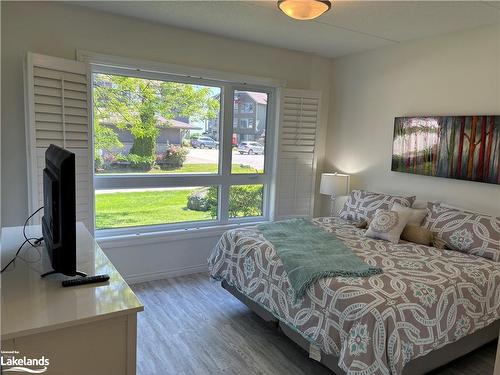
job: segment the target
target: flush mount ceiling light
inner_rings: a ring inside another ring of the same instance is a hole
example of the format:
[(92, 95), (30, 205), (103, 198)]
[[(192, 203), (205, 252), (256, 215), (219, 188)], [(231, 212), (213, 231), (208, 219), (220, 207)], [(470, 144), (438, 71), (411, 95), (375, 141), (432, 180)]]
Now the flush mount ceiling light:
[(318, 17), (327, 11), (331, 8), (331, 1), (325, 0), (278, 0), (277, 4), (279, 9), (288, 16), (295, 19), (300, 20), (309, 20), (314, 19)]

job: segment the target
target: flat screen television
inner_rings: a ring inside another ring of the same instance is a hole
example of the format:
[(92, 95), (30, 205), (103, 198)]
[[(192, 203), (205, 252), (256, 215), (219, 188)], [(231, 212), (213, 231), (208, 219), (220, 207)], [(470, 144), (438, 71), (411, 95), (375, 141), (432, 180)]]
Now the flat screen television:
[(76, 263), (76, 201), (75, 178), (75, 154), (61, 147), (51, 144), (45, 152), (45, 166), (43, 173), (44, 215), (42, 219), (42, 230), (45, 247), (48, 253), (53, 270), (42, 275), (42, 277), (55, 273), (61, 273), (68, 276), (85, 275), (77, 270)]

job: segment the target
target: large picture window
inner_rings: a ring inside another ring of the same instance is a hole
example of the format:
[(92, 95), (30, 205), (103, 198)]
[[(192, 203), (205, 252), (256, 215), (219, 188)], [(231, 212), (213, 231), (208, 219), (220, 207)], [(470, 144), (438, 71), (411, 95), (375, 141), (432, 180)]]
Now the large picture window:
[(98, 66), (93, 66), (92, 79), (95, 209), (95, 227), (98, 233), (161, 230), (227, 224), (233, 222), (265, 220), (269, 218), (270, 189), (272, 173), (272, 148), (273, 130), (274, 92), (272, 88), (256, 86), (241, 86), (225, 82), (183, 77), (136, 70)]

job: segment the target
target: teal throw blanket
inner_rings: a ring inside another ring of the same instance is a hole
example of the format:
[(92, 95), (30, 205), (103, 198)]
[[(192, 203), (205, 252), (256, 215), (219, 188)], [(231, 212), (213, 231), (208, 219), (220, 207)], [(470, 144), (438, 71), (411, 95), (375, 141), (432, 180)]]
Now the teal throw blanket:
[(338, 276), (353, 277), (364, 277), (382, 273), (382, 269), (378, 267), (371, 267), (360, 259), (355, 253), (333, 234), (326, 231), (315, 225), (311, 221), (304, 219), (292, 219), (266, 224), (258, 225), (258, 229), (274, 247), (283, 264), (294, 292), (295, 300), (302, 298), (308, 288), (321, 278)]

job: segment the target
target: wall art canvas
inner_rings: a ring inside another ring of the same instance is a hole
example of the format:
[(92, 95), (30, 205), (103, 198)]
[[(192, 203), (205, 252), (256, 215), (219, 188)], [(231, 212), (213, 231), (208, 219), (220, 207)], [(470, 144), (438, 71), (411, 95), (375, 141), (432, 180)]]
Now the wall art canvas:
[(475, 181), (496, 184), (500, 184), (500, 116), (435, 116), (413, 117), (395, 117), (394, 128), (392, 165), (392, 171), (396, 171), (424, 175)]

